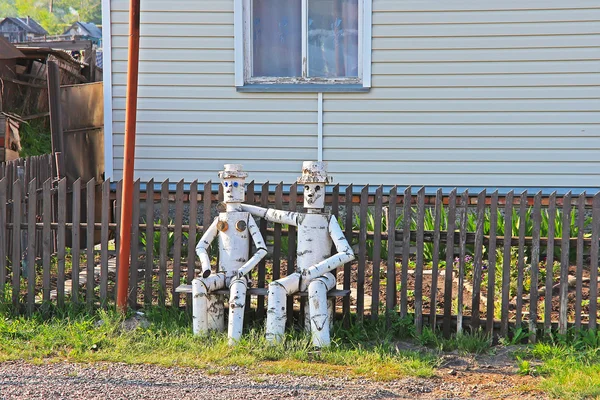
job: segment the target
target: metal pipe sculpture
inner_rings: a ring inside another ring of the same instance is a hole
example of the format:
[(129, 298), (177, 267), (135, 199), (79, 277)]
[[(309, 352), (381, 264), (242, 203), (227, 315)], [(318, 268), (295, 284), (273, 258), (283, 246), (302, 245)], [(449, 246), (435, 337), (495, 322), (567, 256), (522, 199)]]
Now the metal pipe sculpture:
[[(229, 344), (234, 345), (241, 338), (248, 280), (246, 276), (267, 253), (265, 242), (253, 217), (241, 209), (241, 203), (245, 197), (245, 179), (248, 175), (239, 164), (226, 164), (219, 174), (224, 190), (225, 211), (219, 213), (195, 247), (202, 266), (202, 277), (192, 280), (193, 308), (193, 334), (203, 334), (211, 330), (224, 331), (224, 305), (220, 295), (210, 294), (219, 289), (230, 287), (228, 332)], [(216, 237), (218, 237), (219, 257), (218, 271), (212, 274), (208, 248)], [(255, 254), (248, 260), (251, 237), (257, 250)]]
[[(354, 254), (335, 217), (324, 213), (325, 185), (331, 180), (327, 175), (325, 162), (304, 162), (302, 166), (302, 175), (297, 182), (304, 185), (304, 203), (307, 213), (290, 212), (247, 205), (242, 205), (243, 210), (272, 222), (298, 226), (297, 263), (296, 272), (269, 284), (266, 338), (269, 343), (278, 343), (283, 340), (286, 321), (286, 295), (308, 290), (309, 304), (305, 321), (310, 321), (306, 326), (311, 332), (313, 346), (325, 347), (330, 345), (330, 327), (333, 317), (333, 302), (327, 302), (327, 292), (336, 286), (336, 277), (330, 272), (354, 259)], [(337, 253), (331, 256), (332, 244), (336, 247)]]

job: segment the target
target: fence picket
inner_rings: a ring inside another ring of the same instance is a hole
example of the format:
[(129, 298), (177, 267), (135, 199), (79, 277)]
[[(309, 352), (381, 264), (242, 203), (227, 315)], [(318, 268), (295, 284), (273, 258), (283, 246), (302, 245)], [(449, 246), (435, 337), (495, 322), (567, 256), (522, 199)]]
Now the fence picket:
[(523, 297), (524, 271), (525, 262), (524, 258), (525, 254), (525, 241), (526, 217), (528, 205), (527, 200), (527, 192), (525, 189), (520, 196), (519, 219), (519, 236), (518, 243), (517, 282), (516, 314), (515, 317), (515, 329), (521, 328), (522, 319)]
[[(122, 189), (123, 181), (122, 179), (117, 182), (116, 191), (116, 201), (115, 214), (116, 220), (115, 243), (116, 258), (115, 261), (115, 280), (114, 287), (117, 288), (118, 286), (119, 257), (118, 256), (120, 249), (121, 238), (120, 237), (121, 216), (122, 198)], [(116, 302), (117, 291), (118, 290), (114, 290), (114, 297)]]
[[(5, 286), (7, 274), (7, 262), (6, 262), (8, 255), (7, 247), (8, 243), (7, 216), (7, 211), (6, 207), (7, 199), (7, 184), (8, 180), (4, 175), (0, 181), (0, 298), (5, 299)], [(1, 166), (0, 170), (3, 173), (5, 167)]]
[(59, 307), (64, 307), (65, 293), (65, 288), (66, 240), (66, 212), (67, 190), (67, 182), (66, 178), (62, 178), (58, 183), (57, 216), (57, 286), (57, 303)]
[(574, 323), (575, 329), (581, 329), (582, 297), (583, 264), (584, 250), (584, 246), (583, 242), (584, 236), (585, 208), (586, 192), (582, 192), (578, 199), (578, 205), (577, 214), (578, 212), (577, 225), (578, 233), (577, 240), (576, 271), (576, 289), (575, 312), (575, 319)]
[(590, 297), (589, 312), (589, 323), (588, 327), (591, 331), (597, 328), (597, 310), (598, 288), (597, 282), (598, 280), (598, 263), (600, 231), (600, 191), (594, 195), (593, 199), (592, 222), (592, 231), (590, 255), (590, 292), (589, 299)]
[(549, 198), (548, 219), (548, 227), (546, 253), (546, 272), (545, 293), (544, 328), (546, 332), (550, 332), (551, 326), (552, 298), (553, 275), (554, 267), (553, 268), (554, 258), (555, 221), (556, 215), (556, 192), (552, 192)]
[(393, 186), (389, 193), (387, 219), (386, 219), (388, 239), (387, 240), (387, 251), (388, 251), (386, 276), (387, 280), (386, 285), (386, 324), (389, 328), (391, 325), (391, 321), (390, 317), (396, 306), (396, 277), (395, 254), (395, 227), (396, 213), (397, 191), (397, 186)]
[(458, 279), (457, 302), (457, 333), (461, 333), (463, 329), (464, 290), (465, 268), (467, 225), (468, 201), (469, 203), (468, 190), (465, 190), (461, 197), (461, 213), (460, 217), (459, 246), (459, 260)]
[(52, 246), (52, 234), (51, 230), (52, 214), (52, 197), (51, 193), (52, 183), (51, 179), (47, 179), (43, 184), (43, 256), (42, 260), (43, 268), (43, 301), (46, 302), (50, 301), (50, 293), (51, 289), (50, 284), (50, 262), (53, 249)]
[(37, 215), (36, 211), (37, 207), (37, 202), (36, 179), (34, 178), (29, 184), (28, 190), (27, 211), (27, 260), (26, 264), (27, 268), (27, 292), (26, 305), (27, 313), (30, 317), (33, 313), (35, 304), (35, 294), (36, 272), (35, 264), (36, 252), (36, 219)]
[(168, 236), (169, 214), (169, 180), (167, 179), (161, 184), (160, 217), (160, 229), (159, 252), (159, 281), (158, 302), (159, 306), (164, 307), (166, 299), (167, 262), (168, 254)]
[[(294, 264), (296, 257), (296, 227), (290, 225), (288, 228), (288, 245), (287, 268), (286, 274), (289, 275), (295, 272)], [(290, 188), (289, 199), (289, 203), (288, 207), (289, 211), (296, 211), (297, 207), (297, 183), (293, 183)], [(293, 325), (293, 297), (287, 297), (287, 323), (289, 327)]]
[(356, 291), (357, 295), (356, 304), (356, 313), (359, 320), (364, 317), (364, 294), (365, 273), (367, 254), (367, 222), (368, 200), (368, 195), (369, 185), (364, 185), (361, 191), (359, 218), (360, 222), (359, 233), (359, 249), (357, 275), (357, 287)]
[(130, 266), (130, 275), (128, 289), (128, 299), (130, 307), (137, 309), (138, 301), (139, 261), (139, 253), (140, 237), (139, 233), (140, 211), (140, 191), (141, 183), (139, 178), (134, 183), (133, 187), (132, 202), (132, 222), (130, 248), (131, 259)]
[[(280, 279), (281, 275), (281, 235), (282, 227), (280, 223), (274, 224), (273, 237), (273, 254), (272, 261), (273, 265), (272, 274), (272, 281)], [(281, 182), (276, 186), (275, 193), (275, 207), (278, 211), (283, 209), (283, 182)]]
[(377, 189), (375, 195), (374, 218), (373, 248), (372, 273), (372, 289), (371, 316), (372, 320), (376, 320), (378, 317), (380, 294), (380, 276), (381, 254), (381, 247), (382, 245), (381, 240), (382, 218), (383, 212), (382, 208), (383, 202), (383, 186), (380, 185)]
[(71, 299), (74, 304), (79, 304), (79, 287), (80, 283), (79, 280), (80, 258), (80, 232), (81, 228), (80, 224), (81, 218), (81, 179), (79, 178), (73, 183), (72, 190), (72, 227), (71, 231), (72, 239), (71, 251), (72, 259), (72, 267), (71, 278), (72, 282), (71, 289)]
[(432, 277), (430, 303), (430, 324), (432, 329), (435, 329), (437, 325), (437, 302), (438, 298), (437, 293), (438, 289), (439, 269), (440, 243), (441, 215), (443, 208), (443, 193), (441, 188), (436, 191), (434, 214), (435, 212), (434, 221), (433, 252), (432, 263)]
[(404, 190), (403, 205), (403, 221), (402, 238), (403, 244), (401, 274), (400, 301), (400, 312), (402, 318), (406, 317), (408, 310), (407, 285), (409, 260), (410, 254), (410, 229), (412, 209), (411, 208), (412, 198), (410, 186)]
[(110, 199), (109, 201), (110, 191), (110, 180), (105, 180), (102, 185), (101, 219), (101, 246), (100, 281), (100, 302), (103, 307), (105, 307), (108, 300), (108, 249), (109, 227)]
[[(263, 258), (258, 265), (258, 287), (263, 289), (266, 285), (266, 260)], [(268, 208), (269, 183), (268, 181), (263, 184), (261, 192), (261, 207)], [(257, 303), (257, 317), (260, 319), (264, 318), (265, 312), (265, 296), (258, 296)], [(260, 230), (263, 238), (267, 238), (267, 221), (263, 218), (260, 223)], [(303, 320), (302, 316), (300, 320)]]
[[(436, 193), (432, 227), (426, 226), (434, 198), (421, 187), (415, 195), (415, 210), (412, 209), (412, 187), (404, 190), (402, 227), (396, 232), (399, 196), (394, 186), (385, 198), (382, 185), (369, 195), (370, 185), (362, 186), (358, 197), (351, 186), (346, 187), (344, 209), (340, 210), (339, 185), (328, 194), (326, 207), (336, 216), (345, 211), (345, 234), (350, 241), (358, 242), (357, 260), (336, 270), (341, 285), (356, 297), (356, 316), (361, 320), (368, 311), (373, 321), (379, 318), (382, 245), (387, 245), (385, 302), (387, 323), (398, 302), (401, 315), (403, 306), (397, 295), (397, 276), (405, 290), (404, 307), (406, 314), (414, 311), (416, 331), (421, 332), (424, 322), (435, 328), (437, 324), (437, 304), (443, 287), (442, 331), (450, 335), (454, 321), (458, 332), (464, 331), (464, 318), (474, 332), (482, 325), (482, 313), (486, 314), (486, 330), (492, 333), (496, 327), (495, 314), (500, 316), (500, 334), (506, 336), (510, 329), (529, 328), (529, 341), (534, 342), (539, 339), (538, 320), (547, 331), (558, 322), (558, 332), (564, 334), (572, 323), (576, 329), (597, 329), (598, 274), (597, 260), (600, 244), (600, 192), (593, 197), (591, 238), (585, 233), (587, 193), (578, 194), (577, 201), (568, 193), (558, 200), (562, 211), (559, 218), (555, 191), (546, 200), (540, 193), (521, 192), (517, 202), (513, 191), (507, 192), (503, 211), (498, 212), (498, 191), (488, 195), (484, 189), (477, 196), (475, 232), (468, 232), (470, 203), (476, 204), (465, 190), (458, 200), (455, 188), (448, 195), (448, 226), (443, 226), (445, 196), (440, 188)], [(80, 179), (73, 184), (72, 202), (68, 197), (66, 180), (60, 180), (55, 189), (51, 178), (40, 184), (44, 164), (32, 159), (24, 162), (24, 171), (29, 180), (22, 179), (19, 161), (13, 164), (10, 177), (0, 179), (0, 279), (6, 281), (10, 263), (13, 308), (18, 312), (20, 307), (30, 315), (35, 309), (37, 289), (44, 302), (55, 301), (61, 308), (65, 302), (66, 230), (71, 229), (73, 265), (71, 290), (73, 303), (78, 303), (80, 243), (86, 244), (86, 302), (92, 306), (98, 299), (95, 289), (95, 229), (99, 230), (102, 246), (99, 259), (101, 304), (105, 307), (112, 282), (108, 280), (108, 258), (111, 253), (105, 245), (115, 225), (109, 223), (111, 198), (109, 180), (102, 183), (102, 223), (95, 223), (95, 180), (90, 180), (82, 189)], [(138, 207), (134, 207), (131, 250), (132, 258), (130, 305), (137, 307), (137, 263), (139, 228), (144, 229), (147, 239), (144, 302), (152, 303), (154, 252), (159, 252), (158, 280), (159, 303), (165, 304), (171, 285), (166, 273), (172, 256), (173, 264), (173, 289), (179, 285), (183, 273), (187, 284), (195, 275), (195, 241), (199, 199), (197, 181), (190, 185), (190, 221), (184, 222), (185, 196), (183, 181), (178, 182), (175, 194), (169, 194), (169, 180), (161, 183), (160, 226), (154, 224), (153, 181), (146, 190), (146, 224), (140, 224)], [(263, 231), (273, 237), (273, 280), (285, 275), (280, 259), (287, 258), (287, 274), (294, 272), (297, 233), (295, 227), (272, 226), (261, 221)], [(260, 205), (295, 211), (297, 207), (297, 185), (291, 185), (289, 198), (283, 194), (283, 182), (270, 189), (267, 182), (261, 188)], [(205, 185), (202, 206), (204, 211), (203, 229), (210, 225), (211, 205), (214, 200), (210, 185)], [(424, 306), (425, 253), (432, 247), (430, 297)], [(585, 323), (587, 306), (582, 304), (587, 281), (584, 277), (588, 251), (590, 260), (589, 324)], [(496, 276), (496, 246), (503, 245), (502, 278)], [(467, 282), (467, 249), (473, 248), (472, 282)], [(446, 274), (440, 272), (440, 245), (445, 242)], [(525, 261), (529, 251), (531, 247), (530, 286), (527, 291)], [(543, 245), (546, 252), (546, 281), (540, 282), (539, 264), (543, 264)], [(266, 268), (258, 268), (257, 286), (266, 287)], [(349, 323), (350, 299), (343, 297), (344, 325)], [(560, 245), (560, 271), (553, 271), (554, 251)], [(80, 214), (82, 192), (86, 195), (87, 206), (84, 225)], [(41, 256), (41, 283), (35, 286), (35, 265)], [(358, 209), (359, 230), (353, 230), (353, 201)], [(414, 289), (412, 285), (413, 272), (408, 276), (411, 254), (415, 254)], [(264, 295), (258, 302), (257, 317), (264, 318)], [(51, 257), (57, 251), (56, 277), (53, 281)], [(134, 203), (140, 203), (139, 180), (134, 185)], [(553, 292), (555, 288), (561, 308), (552, 310)], [(547, 236), (542, 207), (547, 201), (548, 225)], [(255, 200), (252, 182), (248, 187), (249, 205)], [(396, 253), (403, 258), (400, 271), (396, 271)], [(503, 237), (497, 238), (498, 227), (502, 222), (505, 229)], [(488, 210), (490, 214), (489, 237), (485, 231)], [(286, 235), (288, 242), (287, 252), (282, 255), (283, 241)], [(21, 281), (26, 281), (27, 290), (21, 298)], [(570, 252), (576, 257), (572, 273), (569, 256)], [(158, 251), (154, 249), (154, 234), (157, 227), (161, 232), (156, 234)], [(367, 261), (373, 262), (372, 274), (367, 274)], [(424, 309), (428, 305), (430, 311), (429, 320), (425, 321)], [(173, 306), (179, 306), (180, 300), (173, 292)], [(72, 203), (73, 211), (56, 206)], [(168, 222), (171, 205), (175, 216), (173, 222)], [(292, 314), (294, 302), (290, 296), (288, 310)], [(466, 289), (471, 289), (472, 298), (464, 299)], [(486, 272), (483, 256), (486, 252), (489, 265)], [(72, 212), (73, 223), (67, 222), (67, 212)], [(487, 272), (487, 291), (481, 284)], [(571, 237), (573, 226), (577, 229), (577, 237)], [(356, 275), (356, 293), (351, 280)], [(353, 266), (357, 267), (356, 274), (349, 274)], [(79, 237), (84, 226), (86, 238)], [(576, 293), (569, 298), (570, 287)], [(558, 240), (556, 226), (561, 226)], [(365, 284), (373, 290), (366, 293)], [(183, 237), (190, 234), (186, 244)], [(187, 244), (186, 254), (181, 253)]]
[(425, 188), (421, 187), (417, 194), (417, 229), (416, 244), (417, 252), (416, 257), (415, 280), (414, 294), (415, 298), (415, 326), (417, 334), (422, 333), (423, 317), (423, 266), (424, 258), (423, 254), (424, 248), (424, 230), (425, 208), (424, 202), (425, 198)]
[(144, 304), (148, 305), (152, 304), (152, 281), (154, 265), (154, 181), (152, 178), (146, 185), (146, 199), (145, 203), (146, 209), (146, 223), (145, 238), (146, 242), (145, 249), (145, 260), (144, 283)]
[(538, 284), (540, 253), (540, 241), (541, 219), (541, 200), (542, 194), (540, 190), (535, 196), (534, 201), (534, 206), (532, 216), (533, 221), (532, 234), (532, 247), (531, 270), (530, 295), (529, 327), (531, 343), (535, 343), (537, 340), (538, 303)]
[[(188, 224), (189, 226), (187, 244), (187, 248), (188, 252), (187, 257), (187, 272), (186, 276), (187, 280), (186, 284), (191, 284), (191, 283), (195, 276), (195, 261), (196, 256), (195, 252), (197, 227), (198, 207), (198, 181), (194, 180), (190, 185), (189, 202), (189, 220)], [(192, 298), (191, 293), (188, 293), (186, 297), (186, 308), (190, 313), (192, 310), (191, 306)]]
[(20, 245), (21, 233), (21, 223), (22, 195), (21, 182), (19, 179), (14, 179), (12, 187), (13, 211), (12, 248), (12, 304), (16, 313), (19, 313), (19, 299), (20, 283), (21, 261), (21, 249)]
[(568, 238), (570, 238), (571, 204), (571, 192), (569, 191), (563, 198), (562, 212), (563, 211), (561, 242), (561, 262), (560, 271), (559, 294), (559, 299), (560, 303), (559, 310), (559, 333), (563, 335), (567, 333), (568, 293), (568, 280), (569, 258), (569, 252), (570, 244)]
[(511, 260), (511, 241), (510, 239), (512, 235), (512, 215), (514, 191), (510, 190), (505, 197), (504, 220), (503, 247), (502, 289), (501, 300), (501, 322), (500, 335), (506, 337), (508, 333), (509, 307), (510, 276)]
[(176, 185), (175, 204), (174, 236), (173, 261), (173, 275), (172, 298), (173, 306), (178, 308), (180, 305), (180, 294), (174, 290), (179, 287), (181, 280), (181, 258), (182, 236), (183, 212), (183, 197), (184, 181), (180, 180)]
[(87, 217), (86, 215), (86, 255), (87, 261), (86, 302), (90, 307), (94, 302), (94, 285), (95, 287), (94, 270), (95, 266), (94, 259), (94, 233), (95, 211), (95, 179), (93, 178), (87, 182), (86, 187)]
[(483, 265), (483, 242), (484, 230), (485, 208), (486, 190), (484, 189), (478, 194), (477, 205), (476, 229), (473, 268), (473, 280), (472, 303), (471, 307), (472, 311), (471, 326), (473, 332), (475, 332), (479, 329), (480, 321), (481, 286)]
[(446, 337), (450, 336), (451, 326), (452, 294), (453, 268), (454, 256), (455, 231), (456, 213), (456, 199), (457, 189), (453, 188), (449, 195), (448, 206), (448, 213), (446, 245), (445, 253), (446, 257), (445, 279), (444, 298), (443, 332)]
[[(353, 231), (353, 185), (351, 184), (346, 187), (345, 196), (346, 217), (344, 226), (345, 230), (344, 234), (348, 242), (352, 243)], [(343, 300), (343, 327), (348, 328), (350, 324), (350, 308), (351, 302), (350, 296), (345, 296)], [(350, 290), (351, 286), (351, 273), (352, 263), (346, 263), (344, 266), (343, 289), (346, 290)]]

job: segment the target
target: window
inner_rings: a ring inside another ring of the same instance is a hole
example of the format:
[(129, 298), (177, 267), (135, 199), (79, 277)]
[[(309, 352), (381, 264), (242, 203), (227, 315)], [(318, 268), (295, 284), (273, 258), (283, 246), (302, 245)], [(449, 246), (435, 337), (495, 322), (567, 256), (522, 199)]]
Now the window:
[(371, 0), (236, 0), (235, 34), (236, 38), (236, 86), (249, 88), (258, 87), (260, 91), (271, 89), (324, 91), (361, 89), (370, 87), (371, 41)]

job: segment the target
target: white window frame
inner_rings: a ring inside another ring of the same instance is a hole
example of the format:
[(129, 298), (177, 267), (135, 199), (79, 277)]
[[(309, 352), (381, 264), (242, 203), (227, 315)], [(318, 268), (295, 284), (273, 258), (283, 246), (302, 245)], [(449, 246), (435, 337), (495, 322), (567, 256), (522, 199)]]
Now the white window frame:
[(234, 0), (234, 29), (235, 51), (235, 86), (239, 88), (253, 86), (260, 86), (276, 84), (283, 85), (290, 87), (296, 86), (321, 85), (349, 86), (367, 88), (371, 88), (371, 51), (372, 29), (372, 0), (358, 0), (359, 11), (358, 16), (358, 50), (358, 61), (359, 77), (343, 77), (337, 78), (307, 77), (307, 24), (308, 0), (302, 0), (302, 77), (252, 77), (252, 35), (251, 30), (252, 0)]

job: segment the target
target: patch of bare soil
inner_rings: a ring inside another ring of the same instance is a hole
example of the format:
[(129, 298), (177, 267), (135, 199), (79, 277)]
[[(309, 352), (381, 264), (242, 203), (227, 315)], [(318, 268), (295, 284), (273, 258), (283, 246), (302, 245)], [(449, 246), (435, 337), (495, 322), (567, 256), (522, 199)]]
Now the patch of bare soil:
[[(439, 366), (436, 372), (436, 377), (429, 379), (419, 379), (413, 378), (414, 386), (411, 391), (419, 398), (502, 399), (544, 399), (548, 397), (536, 388), (540, 378), (519, 375), (513, 353), (518, 350), (519, 346), (495, 347), (493, 354), (481, 355), (462, 355), (457, 352), (439, 354)], [(426, 352), (431, 352), (431, 350), (406, 342), (398, 342), (397, 347), (404, 350), (416, 350)]]

